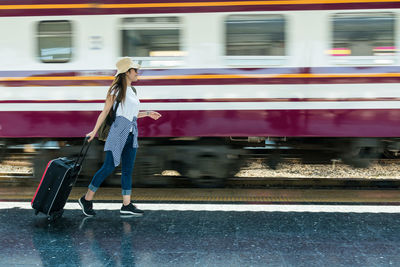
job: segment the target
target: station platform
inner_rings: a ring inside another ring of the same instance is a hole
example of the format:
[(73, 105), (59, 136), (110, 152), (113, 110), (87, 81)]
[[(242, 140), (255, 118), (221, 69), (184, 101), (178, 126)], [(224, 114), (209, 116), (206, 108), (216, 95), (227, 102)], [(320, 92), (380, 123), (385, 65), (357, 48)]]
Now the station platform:
[(0, 206), (0, 266), (186, 266), (364, 266), (400, 266), (400, 207), (396, 205), (322, 205), (202, 204), (138, 203), (137, 206), (145, 211), (144, 216), (126, 218), (119, 215), (120, 203), (95, 203), (97, 216), (89, 218), (84, 216), (75, 201), (68, 202), (63, 217), (54, 222), (49, 222), (45, 216), (35, 216), (29, 202), (1, 201)]
[(138, 188), (133, 190), (133, 202), (146, 213), (141, 217), (121, 217), (119, 211), (121, 204), (120, 188), (99, 188), (94, 205), (97, 215), (88, 219), (82, 213), (76, 200), (85, 192), (86, 188), (74, 188), (61, 218), (52, 223), (43, 215), (36, 216), (29, 204), (36, 188), (7, 186), (0, 188), (0, 266), (175, 266), (364, 266), (400, 266), (400, 195), (398, 190), (350, 190), (250, 189)]

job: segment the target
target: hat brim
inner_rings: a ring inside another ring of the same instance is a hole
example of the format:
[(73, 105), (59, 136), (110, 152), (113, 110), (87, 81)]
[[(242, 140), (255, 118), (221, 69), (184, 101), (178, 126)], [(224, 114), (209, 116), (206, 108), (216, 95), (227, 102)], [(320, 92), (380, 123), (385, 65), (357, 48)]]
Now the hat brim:
[(116, 71), (118, 72), (114, 75), (115, 77), (122, 73), (124, 73), (128, 71), (128, 70), (133, 68), (134, 69), (138, 69), (136, 70), (140, 69), (141, 65), (140, 65), (136, 63), (132, 62), (129, 66), (125, 71)]

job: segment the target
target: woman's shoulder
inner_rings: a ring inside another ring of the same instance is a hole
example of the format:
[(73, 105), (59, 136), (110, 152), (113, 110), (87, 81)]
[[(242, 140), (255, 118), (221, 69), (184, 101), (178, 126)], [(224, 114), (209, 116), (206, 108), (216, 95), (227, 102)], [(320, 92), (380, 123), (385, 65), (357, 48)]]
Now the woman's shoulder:
[(114, 102), (116, 100), (117, 96), (116, 94), (112, 94), (111, 92), (107, 95), (106, 100)]

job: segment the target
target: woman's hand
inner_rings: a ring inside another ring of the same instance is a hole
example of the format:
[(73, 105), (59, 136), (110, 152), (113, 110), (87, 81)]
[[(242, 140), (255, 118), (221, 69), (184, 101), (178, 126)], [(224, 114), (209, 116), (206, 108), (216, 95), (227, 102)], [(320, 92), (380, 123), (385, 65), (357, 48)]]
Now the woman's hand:
[(159, 119), (162, 115), (159, 113), (155, 111), (147, 111), (149, 117), (150, 117), (155, 120)]
[(94, 138), (96, 134), (96, 133), (97, 132), (93, 131), (91, 132), (87, 134), (86, 133), (86, 137), (89, 137), (88, 142), (91, 142)]

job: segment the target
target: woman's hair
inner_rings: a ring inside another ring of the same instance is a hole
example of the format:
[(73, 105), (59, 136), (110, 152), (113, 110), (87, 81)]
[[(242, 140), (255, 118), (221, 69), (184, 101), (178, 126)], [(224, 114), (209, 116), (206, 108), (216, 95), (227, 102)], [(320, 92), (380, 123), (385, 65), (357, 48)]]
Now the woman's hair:
[(107, 96), (108, 99), (108, 96), (113, 95), (117, 96), (118, 101), (124, 102), (123, 101), (125, 100), (127, 85), (125, 75), (127, 74), (123, 73), (119, 73), (114, 79), (108, 91)]

